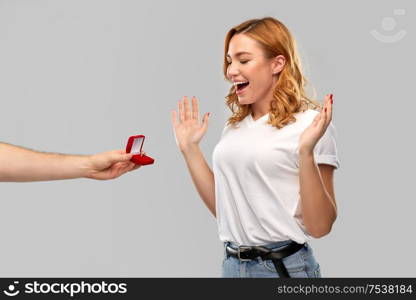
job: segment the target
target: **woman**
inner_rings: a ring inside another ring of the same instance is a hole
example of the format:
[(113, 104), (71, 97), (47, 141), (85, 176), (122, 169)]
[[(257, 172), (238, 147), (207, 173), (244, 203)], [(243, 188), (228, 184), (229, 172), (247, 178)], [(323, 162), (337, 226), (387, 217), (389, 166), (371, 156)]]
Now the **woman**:
[(312, 237), (319, 238), (329, 233), (337, 215), (333, 183), (333, 170), (339, 167), (335, 138), (335, 129), (331, 123), (332, 115), (332, 94), (327, 95), (319, 112), (315, 110), (319, 105), (307, 97), (305, 91), (306, 81), (302, 73), (294, 39), (286, 27), (279, 21), (270, 17), (247, 21), (231, 29), (225, 38), (224, 75), (233, 84), (226, 101), (232, 113), (213, 154), (213, 172), (209, 167), (198, 145), (207, 129), (209, 113), (204, 115), (202, 122), (199, 121), (198, 100), (193, 98), (191, 107), (186, 97), (179, 104), (179, 122), (175, 111), (172, 112), (172, 121), (178, 146), (183, 154), (194, 183), (202, 199), (218, 222), (220, 238), (226, 248), (222, 271), (223, 277), (320, 277), (320, 269), (308, 242)]

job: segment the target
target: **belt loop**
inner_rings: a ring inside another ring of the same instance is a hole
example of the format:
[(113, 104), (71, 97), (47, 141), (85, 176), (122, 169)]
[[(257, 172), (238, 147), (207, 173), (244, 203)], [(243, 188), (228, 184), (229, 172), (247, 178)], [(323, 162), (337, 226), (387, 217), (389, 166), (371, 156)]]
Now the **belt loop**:
[(283, 259), (272, 259), (272, 261), (280, 278), (290, 278), (290, 277), (286, 268), (282, 260)]

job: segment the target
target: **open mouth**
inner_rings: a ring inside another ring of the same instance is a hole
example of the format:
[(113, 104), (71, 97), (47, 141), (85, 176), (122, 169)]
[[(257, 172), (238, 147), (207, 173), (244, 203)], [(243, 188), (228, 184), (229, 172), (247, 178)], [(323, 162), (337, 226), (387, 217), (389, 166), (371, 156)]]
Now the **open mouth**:
[(245, 81), (247, 82), (236, 82), (235, 84), (236, 88), (236, 92), (239, 94), (240, 93), (249, 85), (249, 81)]

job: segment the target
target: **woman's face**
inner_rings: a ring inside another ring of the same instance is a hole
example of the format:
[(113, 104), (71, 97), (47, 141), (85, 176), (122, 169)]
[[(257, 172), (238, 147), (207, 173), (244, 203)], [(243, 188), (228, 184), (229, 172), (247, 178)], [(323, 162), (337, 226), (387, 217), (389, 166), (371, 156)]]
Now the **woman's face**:
[[(227, 77), (236, 87), (236, 93), (238, 97), (239, 103), (244, 105), (251, 104), (261, 101), (267, 101), (272, 99), (273, 90), (273, 86), (277, 79), (277, 75), (283, 66), (279, 67), (279, 62), (275, 59), (267, 59), (261, 46), (258, 42), (244, 34), (235, 34), (230, 41), (227, 57), (228, 62)], [(280, 55), (277, 57), (284, 57)]]

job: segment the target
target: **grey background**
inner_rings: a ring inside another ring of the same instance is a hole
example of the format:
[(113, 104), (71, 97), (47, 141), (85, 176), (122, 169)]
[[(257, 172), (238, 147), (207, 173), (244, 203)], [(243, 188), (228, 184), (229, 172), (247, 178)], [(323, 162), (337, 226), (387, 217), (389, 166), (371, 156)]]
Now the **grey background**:
[[(219, 277), (223, 251), (217, 235), (216, 223), (197, 195), (173, 137), (170, 121), (170, 111), (182, 95), (199, 96), (203, 112), (212, 113), (209, 130), (201, 145), (210, 165), (212, 152), (228, 115), (223, 99), (229, 89), (221, 74), (224, 37), (229, 28), (249, 18), (272, 16), (284, 22), (296, 37), (304, 63), (306, 75), (315, 88), (319, 99), (329, 92), (334, 94), (334, 123), (337, 129), (341, 168), (335, 178), (339, 216), (330, 235), (311, 242), (325, 277), (395, 277), (416, 275), (414, 227), (415, 199), (411, 172), (415, 165), (413, 138), (415, 47), (414, 1), (182, 1), (1, 1), (0, 6), (0, 140), (44, 151), (85, 154), (125, 147), (128, 135), (146, 134), (145, 151), (156, 159), (156, 163), (113, 181), (101, 182), (83, 179), (54, 182), (20, 183), (1, 183), (0, 218), (0, 276), (68, 276)], [(408, 34), (396, 43), (382, 43), (369, 34), (373, 28), (388, 36), (403, 28)], [(381, 27), (383, 17), (394, 17), (397, 22), (395, 30), (388, 32)], [(405, 9), (405, 16), (393, 16), (395, 8)]]

